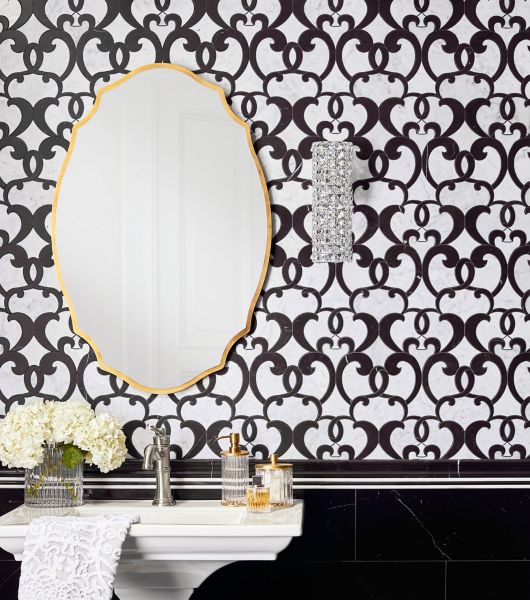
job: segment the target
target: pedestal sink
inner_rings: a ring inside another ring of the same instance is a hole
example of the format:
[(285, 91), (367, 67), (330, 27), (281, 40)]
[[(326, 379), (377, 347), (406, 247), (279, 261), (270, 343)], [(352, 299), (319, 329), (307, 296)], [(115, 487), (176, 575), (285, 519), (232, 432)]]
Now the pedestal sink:
[[(293, 538), (302, 534), (303, 503), (299, 500), (293, 507), (275, 510), (271, 513), (260, 515), (247, 514), (245, 508), (222, 507), (218, 501), (183, 501), (169, 507), (153, 507), (149, 501), (91, 501), (80, 507), (59, 513), (83, 516), (124, 512), (140, 515), (140, 522), (133, 525), (125, 542), (115, 584), (115, 590), (120, 600), (185, 600), (212, 573), (223, 566), (239, 560), (274, 560), (279, 552), (287, 546)], [(43, 514), (24, 507), (20, 507), (0, 517), (0, 547), (14, 555), (16, 560), (21, 560), (24, 540), (28, 523), (33, 517)]]

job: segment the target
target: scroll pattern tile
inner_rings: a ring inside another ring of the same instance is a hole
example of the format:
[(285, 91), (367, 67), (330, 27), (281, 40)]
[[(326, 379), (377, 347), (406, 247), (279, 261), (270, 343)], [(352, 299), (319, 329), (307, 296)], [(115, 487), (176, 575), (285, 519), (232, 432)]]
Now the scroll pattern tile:
[[(211, 457), (217, 452), (216, 434), (231, 427), (241, 431), (254, 456), (276, 451), (292, 459), (523, 458), (529, 455), (530, 343), (529, 189), (530, 175), (530, 4), (503, 0), (387, 0), (222, 0), (204, 3), (180, 0), (34, 0), (11, 0), (0, 8), (0, 184), (3, 192), (0, 207), (0, 399), (3, 411), (34, 396), (63, 399), (83, 395), (99, 410), (111, 410), (125, 422), (131, 453), (135, 456), (149, 438), (144, 425), (163, 419), (171, 429), (173, 447), (178, 457)], [(223, 86), (235, 112), (252, 125), (255, 146), (267, 177), (274, 219), (274, 239), (269, 275), (248, 336), (235, 346), (225, 369), (177, 395), (158, 396), (141, 393), (100, 369), (88, 344), (73, 334), (68, 311), (58, 286), (50, 246), (50, 215), (55, 183), (68, 146), (72, 125), (88, 111), (99, 88), (135, 67), (154, 62), (176, 62)], [(324, 139), (350, 141), (354, 146), (353, 262), (335, 265), (311, 263), (311, 144)]]

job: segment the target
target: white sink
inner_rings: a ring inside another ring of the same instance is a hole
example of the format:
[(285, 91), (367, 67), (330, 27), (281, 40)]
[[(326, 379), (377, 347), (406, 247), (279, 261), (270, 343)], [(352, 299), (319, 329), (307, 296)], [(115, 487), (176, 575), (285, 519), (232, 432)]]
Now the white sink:
[[(115, 585), (116, 592), (121, 600), (185, 600), (213, 572), (223, 566), (238, 560), (274, 560), (279, 552), (287, 546), (293, 537), (300, 536), (302, 532), (303, 502), (299, 501), (291, 508), (279, 509), (263, 515), (249, 515), (244, 508), (222, 507), (218, 501), (183, 501), (169, 507), (153, 507), (150, 501), (92, 501), (79, 508), (46, 513), (87, 516), (105, 513), (127, 513), (140, 515), (140, 522), (132, 526), (124, 545)], [(44, 513), (22, 506), (0, 517), (0, 547), (13, 554), (17, 560), (21, 560), (24, 539), (29, 520)]]
[[(76, 509), (76, 514), (87, 516), (97, 515), (105, 512), (122, 513), (134, 513), (140, 515), (140, 524), (145, 524), (155, 525), (159, 524), (168, 525), (240, 525), (247, 515), (245, 508), (233, 508), (220, 506), (219, 502), (205, 501), (190, 501), (182, 502), (174, 506), (160, 507), (153, 506), (150, 501), (124, 501), (118, 502), (108, 501), (106, 502), (96, 502), (88, 503)], [(137, 530), (137, 524), (132, 528)]]

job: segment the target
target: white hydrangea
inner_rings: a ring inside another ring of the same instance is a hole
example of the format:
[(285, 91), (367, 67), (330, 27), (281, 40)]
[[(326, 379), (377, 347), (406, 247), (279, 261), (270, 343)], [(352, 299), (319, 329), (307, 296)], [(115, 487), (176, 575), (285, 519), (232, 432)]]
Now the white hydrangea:
[(44, 442), (51, 440), (51, 427), (48, 408), (45, 402), (40, 399), (27, 404), (14, 406), (0, 422), (0, 460), (5, 466), (30, 469), (43, 462)]
[(104, 473), (119, 467), (125, 459), (127, 452), (125, 444), (125, 436), (118, 420), (112, 415), (104, 413), (98, 415), (88, 423), (88, 427), (78, 430), (78, 436), (74, 438), (74, 444), (83, 450), (88, 451), (86, 458), (86, 463), (95, 464)]
[(126, 458), (125, 436), (118, 420), (110, 414), (97, 415), (86, 402), (73, 400), (64, 402), (47, 402), (37, 399), (22, 405), (15, 405), (0, 422), (0, 462), (11, 468), (33, 468), (42, 462), (45, 444), (72, 444), (86, 452), (86, 462), (98, 466), (102, 472), (107, 472), (120, 466)]
[(86, 429), (90, 421), (94, 419), (95, 413), (87, 402), (74, 400), (63, 402), (51, 402), (47, 404), (50, 414), (52, 437), (51, 441), (58, 444), (63, 443), (68, 444), (75, 443), (74, 438), (78, 435), (80, 430)]

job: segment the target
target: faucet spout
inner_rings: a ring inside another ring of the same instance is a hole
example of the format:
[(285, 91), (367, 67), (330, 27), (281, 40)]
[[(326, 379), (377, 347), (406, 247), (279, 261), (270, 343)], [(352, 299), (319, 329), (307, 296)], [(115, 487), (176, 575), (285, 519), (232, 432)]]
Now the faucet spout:
[(144, 470), (153, 470), (154, 455), (157, 449), (156, 444), (150, 444), (145, 447), (144, 452), (144, 456), (142, 468)]

